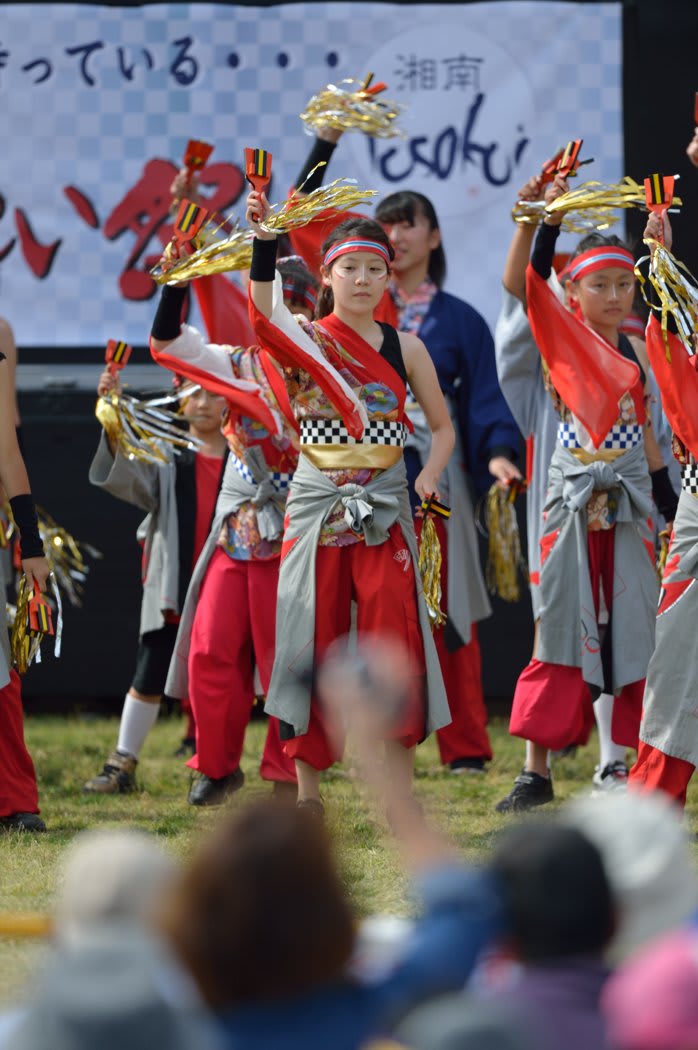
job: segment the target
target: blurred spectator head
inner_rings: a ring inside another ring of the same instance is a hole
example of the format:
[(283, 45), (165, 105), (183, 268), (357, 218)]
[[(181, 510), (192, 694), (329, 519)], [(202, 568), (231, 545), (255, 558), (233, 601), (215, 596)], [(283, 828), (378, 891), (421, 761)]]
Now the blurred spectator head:
[(171, 885), (177, 866), (150, 835), (134, 830), (98, 829), (79, 834), (65, 853), (55, 912), (55, 927), (57, 940), (68, 947), (77, 946), (94, 935), (96, 929), (112, 924), (154, 927), (156, 909), (162, 894)]
[(537, 1050), (539, 1044), (530, 1031), (529, 1023), (516, 1010), (501, 1002), (472, 1000), (461, 994), (453, 994), (433, 999), (412, 1011), (400, 1024), (396, 1033), (399, 1044), (413, 1050)]
[(698, 930), (691, 929), (671, 933), (658, 941), (653, 942), (619, 968), (606, 984), (602, 997), (602, 1009), (605, 1016), (612, 1046), (618, 1050), (694, 1050), (698, 1045)]
[(602, 953), (614, 931), (614, 902), (599, 852), (586, 836), (576, 829), (539, 821), (527, 821), (505, 833), (494, 851), (489, 867), (500, 883), (508, 925), (511, 947), (518, 958), (525, 963), (542, 964), (565, 957), (596, 956)]
[(165, 912), (164, 928), (183, 964), (195, 977), (204, 1000), (217, 1011), (241, 1004), (286, 998), (337, 979), (345, 970), (354, 946), (354, 919), (334, 862), (329, 837), (323, 824), (302, 809), (281, 806), (273, 801), (259, 801), (228, 816), (202, 846), (174, 893)]
[(678, 808), (661, 793), (628, 792), (597, 799), (577, 799), (567, 807), (563, 822), (581, 830), (599, 849), (617, 903), (618, 915), (617, 930), (607, 952), (612, 962), (622, 960), (650, 940), (683, 924), (698, 907), (698, 880)]
[(193, 1050), (216, 1050), (219, 1044), (211, 1025), (190, 997), (187, 1002), (187, 987), (171, 981), (171, 962), (164, 949), (153, 937), (130, 927), (121, 928), (117, 926), (109, 939), (87, 945), (83, 943), (66, 951), (59, 948), (43, 969), (22, 1017), (11, 1037), (12, 1050), (131, 1050)]

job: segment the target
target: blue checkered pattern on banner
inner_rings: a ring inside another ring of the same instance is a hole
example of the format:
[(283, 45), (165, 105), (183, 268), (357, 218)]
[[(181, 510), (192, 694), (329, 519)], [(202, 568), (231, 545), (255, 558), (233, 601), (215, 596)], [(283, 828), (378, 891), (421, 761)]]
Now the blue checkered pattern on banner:
[[(14, 237), (17, 241), (0, 265), (0, 290), (20, 344), (99, 345), (114, 337), (138, 345), (145, 344), (154, 312), (154, 300), (125, 300), (118, 281), (137, 240), (131, 228), (108, 239), (102, 231), (106, 218), (140, 177), (146, 160), (161, 157), (179, 166), (187, 140), (195, 136), (215, 143), (214, 161), (242, 162), (244, 146), (262, 146), (273, 153), (273, 199), (284, 197), (310, 145), (298, 117), (312, 93), (346, 76), (364, 77), (373, 54), (400, 34), (422, 27), (462, 27), (462, 36), (447, 38), (454, 55), (467, 53), (470, 32), (492, 40), (510, 56), (528, 87), (532, 108), (523, 133), (530, 139), (520, 167), (483, 207), (459, 214), (460, 189), (440, 211), (449, 267), (447, 289), (470, 301), (492, 324), (498, 311), (501, 268), (512, 229), (509, 214), (517, 189), (557, 147), (576, 135), (585, 135), (584, 155), (597, 158), (585, 177), (614, 181), (622, 175), (621, 4), (504, 1), (491, 3), (419, 4), (344, 2), (282, 4), (261, 8), (223, 4), (153, 4), (125, 8), (74, 4), (3, 4), (0, 48), (8, 54), (0, 75), (4, 137), (12, 144), (11, 161), (2, 167), (0, 186), (6, 209), (0, 219), (0, 250)], [(15, 209), (25, 214), (36, 240), (46, 247), (60, 240), (50, 274), (40, 282), (30, 268), (16, 228)], [(355, 148), (367, 157), (367, 146), (345, 137), (332, 163), (332, 177), (356, 175)], [(97, 214), (97, 228), (80, 218), (64, 191), (74, 186), (91, 201)], [(395, 68), (374, 71), (389, 84), (389, 95), (409, 104)], [(145, 255), (159, 254), (158, 238), (151, 237)], [(479, 127), (480, 141), (486, 145), (488, 128)], [(410, 134), (410, 108), (401, 123)]]
[[(600, 448), (604, 450), (623, 451), (630, 449), (641, 443), (643, 439), (643, 427), (638, 424), (622, 424), (618, 423), (611, 428)], [(581, 447), (574, 423), (564, 422), (559, 422), (557, 440), (563, 447), (572, 449)]]

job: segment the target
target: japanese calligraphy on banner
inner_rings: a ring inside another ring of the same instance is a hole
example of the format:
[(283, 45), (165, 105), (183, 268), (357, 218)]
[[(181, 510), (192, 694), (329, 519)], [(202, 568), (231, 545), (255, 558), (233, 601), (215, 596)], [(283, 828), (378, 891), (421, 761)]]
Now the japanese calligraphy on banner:
[(5, 147), (0, 165), (0, 313), (8, 315), (23, 345), (101, 345), (110, 337), (143, 345), (153, 316), (155, 288), (146, 271), (170, 237), (169, 188), (190, 137), (214, 142), (216, 151), (202, 178), (213, 209), (239, 216), (245, 195), (242, 162), (244, 146), (262, 146), (274, 154), (273, 200), (282, 197), (292, 183), (310, 144), (298, 116), (312, 94), (328, 83), (373, 72), (407, 108), (400, 121), (405, 139), (371, 140), (355, 132), (344, 136), (332, 162), (331, 177), (350, 176), (383, 195), (405, 187), (423, 192), (433, 200), (441, 221), (448, 261), (447, 289), (473, 303), (492, 323), (498, 310), (501, 269), (512, 228), (509, 214), (519, 188), (552, 152), (573, 137), (585, 138), (584, 155), (597, 158), (588, 176), (615, 182), (622, 174), (621, 3), (515, 2), (405, 5), (353, 1), (264, 7), (175, 3), (123, 8), (64, 4), (4, 4), (0, 35), (0, 91)]

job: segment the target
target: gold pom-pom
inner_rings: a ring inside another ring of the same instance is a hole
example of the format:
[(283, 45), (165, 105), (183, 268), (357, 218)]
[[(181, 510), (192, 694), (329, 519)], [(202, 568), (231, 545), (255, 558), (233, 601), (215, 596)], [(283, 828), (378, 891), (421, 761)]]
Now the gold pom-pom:
[(343, 131), (358, 130), (376, 138), (404, 137), (404, 132), (395, 124), (405, 107), (395, 101), (376, 97), (387, 87), (383, 84), (370, 85), (374, 75), (370, 74), (363, 82), (350, 78), (342, 80), (336, 85), (331, 83), (311, 98), (305, 109), (300, 115), (307, 129), (312, 132), (328, 127)]
[(422, 579), (424, 594), (432, 629), (445, 625), (446, 616), (441, 609), (442, 590), (441, 583), (442, 551), (440, 543), (433, 518), (427, 513), (422, 522), (418, 561), (419, 568)]
[(182, 429), (181, 416), (162, 407), (162, 398), (152, 401), (140, 400), (124, 394), (111, 393), (98, 399), (95, 414), (103, 428), (112, 447), (117, 449), (128, 459), (162, 465), (169, 461), (166, 449), (193, 449), (198, 443)]
[(514, 503), (515, 495), (526, 486), (512, 482), (508, 492), (495, 483), (491, 487), (485, 498), (484, 507), (484, 520), (488, 541), (488, 558), (486, 568), (486, 581), (489, 592), (508, 602), (520, 601), (521, 593), (519, 579), (520, 574), (528, 584), (528, 568), (521, 549), (520, 536)]
[[(653, 306), (646, 292), (647, 280), (652, 286), (661, 305), (661, 327), (664, 339), (667, 361), (671, 361), (667, 332), (669, 315), (673, 316), (676, 326), (678, 337), (692, 356), (695, 352), (694, 337), (698, 329), (698, 283), (690, 272), (671, 252), (665, 245), (653, 240), (644, 240), (650, 249), (651, 254), (639, 260), (635, 268), (645, 302)], [(640, 267), (650, 259), (649, 274), (646, 278)]]

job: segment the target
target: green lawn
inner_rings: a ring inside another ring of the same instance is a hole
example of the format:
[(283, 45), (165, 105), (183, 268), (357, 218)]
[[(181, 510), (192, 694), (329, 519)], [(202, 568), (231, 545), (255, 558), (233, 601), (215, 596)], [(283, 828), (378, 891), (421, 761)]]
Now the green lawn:
[[(148, 741), (139, 770), (142, 793), (112, 798), (86, 796), (81, 793), (83, 781), (96, 774), (115, 741), (118, 721), (111, 719), (34, 717), (27, 720), (27, 739), (37, 766), (43, 815), (50, 830), (46, 836), (6, 835), (0, 838), (0, 911), (45, 911), (51, 909), (61, 852), (79, 830), (100, 825), (131, 825), (156, 833), (176, 856), (187, 857), (199, 834), (215, 823), (219, 811), (188, 807), (186, 797), (190, 773), (179, 759), (172, 758), (182, 729), (178, 719), (160, 721)], [(522, 744), (509, 738), (504, 721), (496, 720), (490, 728), (496, 757), (485, 776), (455, 776), (441, 769), (433, 739), (418, 749), (416, 792), (436, 822), (459, 844), (466, 856), (483, 856), (506, 819), (494, 813), (494, 803), (507, 792), (522, 763)], [(383, 912), (400, 913), (408, 909), (405, 882), (394, 855), (365, 804), (342, 769), (327, 774), (324, 792), (330, 826), (334, 831), (346, 882), (359, 913)], [(37, 942), (0, 939), (0, 1004), (13, 1000), (45, 947)], [(594, 765), (595, 743), (555, 765), (555, 796), (561, 801), (589, 788)], [(264, 728), (257, 722), (249, 728), (244, 764), (247, 779), (245, 789), (234, 798), (233, 806), (268, 789), (255, 771)], [(694, 783), (689, 799), (688, 822), (694, 830), (698, 825), (698, 789)]]

